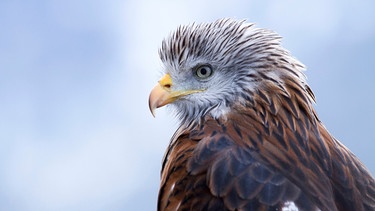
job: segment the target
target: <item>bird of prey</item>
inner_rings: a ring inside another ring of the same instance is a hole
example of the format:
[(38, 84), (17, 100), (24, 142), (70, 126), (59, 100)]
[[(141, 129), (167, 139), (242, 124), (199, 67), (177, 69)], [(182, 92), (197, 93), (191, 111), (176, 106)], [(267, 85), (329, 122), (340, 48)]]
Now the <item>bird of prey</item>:
[(158, 210), (215, 210), (320, 210), (327, 211), (346, 210), (350, 211), (375, 210), (375, 182), (373, 177), (357, 157), (330, 134), (319, 119), (313, 106), (315, 98), (306, 81), (303, 65), (281, 46), (280, 36), (269, 30), (259, 28), (245, 21), (229, 19), (220, 19), (211, 23), (192, 24), (178, 27), (167, 39), (163, 40), (159, 53), (165, 74), (151, 92), (149, 98), (149, 106), (153, 115), (156, 108), (171, 104), (180, 121), (180, 125), (172, 138), (162, 163), (161, 182), (158, 199)]

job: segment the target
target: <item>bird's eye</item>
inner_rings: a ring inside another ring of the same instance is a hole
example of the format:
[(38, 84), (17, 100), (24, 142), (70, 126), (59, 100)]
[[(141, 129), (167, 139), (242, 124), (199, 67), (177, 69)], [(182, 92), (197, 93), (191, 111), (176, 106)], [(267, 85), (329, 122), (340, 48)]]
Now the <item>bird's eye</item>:
[(204, 66), (198, 66), (200, 67), (196, 68), (195, 73), (198, 78), (203, 79), (210, 77), (212, 74), (212, 69), (211, 67), (207, 65), (202, 65)]

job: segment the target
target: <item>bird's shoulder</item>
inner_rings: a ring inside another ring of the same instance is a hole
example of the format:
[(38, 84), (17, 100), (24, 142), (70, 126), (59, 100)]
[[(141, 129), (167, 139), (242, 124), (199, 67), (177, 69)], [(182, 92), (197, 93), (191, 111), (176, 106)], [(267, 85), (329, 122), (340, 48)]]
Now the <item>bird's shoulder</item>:
[[(162, 173), (162, 184), (159, 195), (159, 207), (183, 207), (196, 210), (218, 210), (216, 208), (232, 210), (239, 209), (248, 210), (264, 208), (271, 210), (281, 210), (283, 206), (291, 205), (296, 206), (303, 210), (314, 210), (317, 206), (311, 199), (311, 193), (305, 193), (304, 187), (299, 187), (298, 181), (302, 184), (308, 177), (293, 159), (284, 156), (281, 161), (274, 162), (275, 154), (265, 159), (261, 152), (265, 147), (274, 148), (263, 140), (262, 134), (249, 131), (256, 131), (251, 127), (245, 130), (249, 132), (244, 132), (242, 126), (232, 124), (228, 118), (225, 122), (215, 119), (207, 119), (204, 124), (184, 131), (176, 135), (169, 148), (165, 157)], [(290, 175), (298, 175), (293, 177)]]
[(203, 124), (197, 124), (177, 131), (168, 149), (163, 163), (162, 180), (159, 196), (159, 208), (174, 207), (202, 210), (238, 209), (251, 210), (255, 207), (279, 210), (285, 205), (291, 204), (301, 210), (344, 210), (348, 209), (361, 210), (374, 210), (375, 198), (375, 184), (372, 177), (358, 159), (348, 150), (331, 136), (325, 128), (319, 121), (306, 123), (306, 117), (301, 113), (299, 117), (279, 111), (278, 115), (290, 115), (279, 119), (269, 114), (259, 119), (260, 113), (253, 113), (248, 110), (246, 114), (240, 113), (229, 115), (224, 119), (206, 118)]

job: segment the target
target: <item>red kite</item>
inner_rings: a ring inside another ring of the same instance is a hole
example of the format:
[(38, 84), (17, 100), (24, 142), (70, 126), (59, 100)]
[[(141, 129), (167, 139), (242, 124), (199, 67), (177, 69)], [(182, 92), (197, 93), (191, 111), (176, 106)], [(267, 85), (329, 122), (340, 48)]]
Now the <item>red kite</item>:
[(365, 210), (375, 210), (375, 180), (356, 156), (330, 134), (319, 119), (313, 106), (315, 98), (303, 74), (304, 66), (280, 45), (280, 36), (271, 31), (254, 27), (254, 25), (230, 19), (222, 19), (212, 23), (194, 24), (180, 27), (167, 39), (163, 41), (159, 53), (164, 66), (165, 75), (151, 92), (149, 100), (150, 109), (153, 114), (156, 108), (169, 104), (173, 105), (180, 121), (180, 126), (173, 136), (163, 161), (158, 202), (158, 210), (321, 210), (327, 211), (344, 210), (352, 211)]

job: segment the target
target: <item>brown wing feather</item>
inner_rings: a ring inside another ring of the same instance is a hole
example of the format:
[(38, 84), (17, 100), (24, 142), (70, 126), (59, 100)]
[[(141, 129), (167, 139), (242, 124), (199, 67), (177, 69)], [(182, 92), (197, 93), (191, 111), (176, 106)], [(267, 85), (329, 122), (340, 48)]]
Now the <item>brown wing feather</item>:
[(375, 181), (367, 170), (354, 154), (353, 154), (344, 146), (338, 141), (330, 135), (324, 127), (320, 125), (320, 130), (322, 135), (329, 145), (332, 156), (332, 169), (331, 180), (334, 192), (336, 205), (339, 210), (375, 210)]
[(302, 92), (310, 89), (301, 86), (291, 81), (286, 80), (286, 89), (282, 90), (269, 83), (263, 90), (270, 90), (265, 93), (261, 92), (255, 93), (252, 102), (233, 105), (233, 112), (227, 114), (225, 118), (216, 119), (206, 116), (201, 125), (194, 125), (188, 128), (182, 128), (176, 134), (167, 152), (163, 165), (161, 186), (159, 194), (158, 210), (280, 210), (286, 201), (293, 202), (301, 210), (375, 210), (375, 184), (374, 180), (366, 169), (354, 155), (330, 135), (318, 119), (309, 99)]
[(213, 120), (208, 122), (207, 127), (202, 128), (205, 133), (191, 137), (186, 134), (180, 135), (178, 140), (170, 147), (172, 149), (166, 157), (167, 161), (163, 169), (162, 180), (162, 184), (159, 195), (158, 210), (276, 210), (281, 209), (280, 203), (287, 200), (291, 201), (300, 200), (302, 203), (311, 202), (305, 198), (298, 187), (297, 187), (282, 175), (257, 161), (253, 156), (255, 148), (249, 149), (237, 145), (233, 139), (225, 134), (234, 128), (226, 128)]

